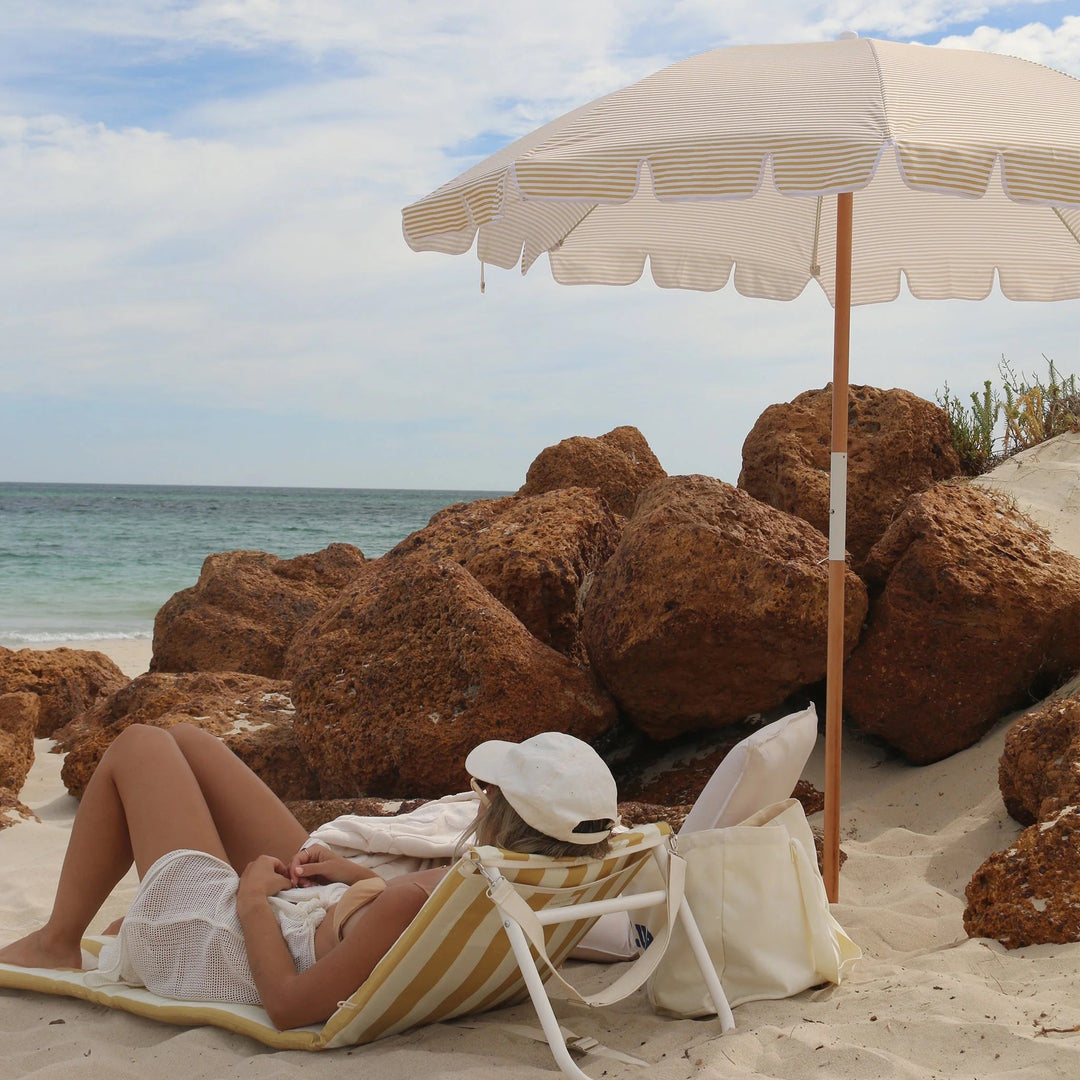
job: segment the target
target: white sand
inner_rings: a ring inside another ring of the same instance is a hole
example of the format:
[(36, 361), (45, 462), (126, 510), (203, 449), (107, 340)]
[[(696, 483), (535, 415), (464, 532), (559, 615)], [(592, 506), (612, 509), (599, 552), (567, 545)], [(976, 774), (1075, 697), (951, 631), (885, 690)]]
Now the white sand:
[[(1039, 1080), (1080, 1076), (1080, 944), (1008, 950), (993, 942), (965, 938), (962, 923), (965, 885), (986, 856), (1007, 846), (1020, 830), (1005, 812), (997, 787), (997, 763), (1011, 717), (1005, 719), (975, 747), (928, 767), (912, 768), (848, 731), (843, 754), (842, 846), (848, 857), (841, 873), (837, 917), (862, 948), (865, 956), (844, 985), (782, 1001), (751, 1003), (735, 1009), (737, 1032), (721, 1038), (714, 1022), (674, 1021), (655, 1016), (642, 994), (595, 1014), (560, 1005), (564, 1025), (651, 1063), (644, 1068), (597, 1057), (583, 1058), (584, 1069), (593, 1077), (675, 1080), (697, 1076), (869, 1080), (876, 1078)], [(215, 1030), (174, 1028), (61, 998), (0, 991), (0, 1077), (74, 1078), (291, 1078), (300, 1073), (321, 1080), (356, 1074), (386, 1080), (457, 1077), (536, 1080), (557, 1075), (547, 1047), (504, 1030), (504, 1023), (537, 1025), (528, 1005), (479, 1018), (476, 1027), (438, 1025), (349, 1051), (274, 1053), (246, 1039)], [(6, 882), (0, 893), (0, 940), (6, 941), (45, 916), (73, 806), (58, 783), (58, 758), (41, 754), (22, 798), (45, 820), (0, 831), (0, 861)], [(588, 991), (614, 973), (600, 965), (573, 965), (570, 974)], [(1063, 505), (1076, 482), (1077, 466), (1056, 471)], [(823, 786), (823, 748), (819, 746), (804, 776)], [(1080, 513), (1049, 514), (1066, 533), (1076, 528)]]
[(47, 650), (64, 647), (77, 650), (96, 651), (106, 654), (129, 678), (134, 678), (148, 670), (153, 651), (151, 638), (126, 638), (124, 639), (100, 639), (76, 640), (51, 643), (36, 643), (31, 647), (36, 650)]
[(1019, 507), (1050, 532), (1058, 546), (1080, 558), (1080, 432), (1070, 432), (1021, 452), (1003, 463), (991, 472), (977, 479), (976, 483), (1012, 496)]

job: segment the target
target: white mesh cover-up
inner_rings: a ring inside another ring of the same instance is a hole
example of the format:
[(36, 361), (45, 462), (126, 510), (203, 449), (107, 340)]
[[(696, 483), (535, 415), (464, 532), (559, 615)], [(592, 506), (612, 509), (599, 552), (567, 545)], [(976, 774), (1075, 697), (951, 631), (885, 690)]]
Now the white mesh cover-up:
[[(184, 849), (162, 855), (147, 871), (115, 942), (102, 948), (98, 970), (85, 973), (88, 984), (121, 983), (144, 987), (161, 996), (181, 1000), (260, 1004), (249, 964), (235, 900), (240, 878), (230, 865), (206, 852)], [(270, 902), (299, 973), (315, 963), (314, 934), (328, 907), (346, 887), (333, 890), (302, 890), (306, 898), (296, 903), (274, 897)]]

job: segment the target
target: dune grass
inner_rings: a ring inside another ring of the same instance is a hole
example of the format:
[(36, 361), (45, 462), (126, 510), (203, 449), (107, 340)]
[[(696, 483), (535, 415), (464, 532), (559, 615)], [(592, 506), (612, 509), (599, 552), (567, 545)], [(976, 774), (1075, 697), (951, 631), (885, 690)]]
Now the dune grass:
[(966, 405), (959, 396), (954, 396), (946, 382), (944, 390), (936, 393), (936, 399), (947, 415), (953, 444), (965, 475), (976, 476), (989, 470), (1011, 455), (1068, 431), (1080, 429), (1080, 391), (1077, 387), (1075, 375), (1061, 376), (1052, 360), (1044, 355), (1049, 371), (1048, 382), (1014, 370), (1003, 356), (998, 366), (1001, 388), (997, 389), (989, 378), (985, 381), (981, 392), (970, 392), (970, 405)]

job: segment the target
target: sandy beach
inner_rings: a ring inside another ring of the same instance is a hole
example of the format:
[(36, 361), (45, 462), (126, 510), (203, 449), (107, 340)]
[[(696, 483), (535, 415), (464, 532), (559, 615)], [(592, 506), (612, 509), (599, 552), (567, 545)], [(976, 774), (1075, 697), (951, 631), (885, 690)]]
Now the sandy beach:
[(116, 664), (125, 675), (132, 679), (147, 671), (153, 653), (152, 640), (148, 637), (142, 638), (76, 640), (53, 643), (36, 643), (34, 649), (42, 650), (62, 647), (78, 650), (96, 651), (104, 653)]
[[(966, 938), (962, 924), (965, 885), (986, 856), (1007, 846), (1021, 830), (1005, 811), (997, 786), (998, 759), (1012, 717), (1005, 717), (976, 746), (930, 766), (914, 767), (849, 729), (845, 734), (841, 836), (845, 854), (835, 915), (865, 953), (846, 983), (781, 1001), (750, 1003), (735, 1009), (737, 1031), (721, 1038), (715, 1021), (674, 1021), (654, 1014), (642, 991), (615, 1007), (589, 1014), (566, 1003), (558, 1007), (565, 1026), (648, 1063), (646, 1067), (588, 1055), (581, 1066), (594, 1077), (673, 1080), (697, 1076), (781, 1078), (1042, 1080), (1080, 1075), (1080, 943), (1007, 950), (996, 942)], [(271, 1051), (245, 1038), (216, 1030), (170, 1027), (64, 998), (0, 991), (0, 1078), (115, 1077), (243, 1078), (303, 1075), (328, 1080), (346, 1070), (381, 1080), (412, 1080), (416, 1077), (542, 1078), (557, 1075), (547, 1047), (509, 1029), (508, 1025), (538, 1026), (529, 1006), (406, 1033), (366, 1047), (313, 1054)], [(22, 799), (43, 819), (0, 831), (0, 860), (7, 881), (0, 895), (0, 942), (9, 940), (45, 919), (75, 805), (59, 781), (60, 759), (43, 739)], [(1078, 526), (1076, 512), (1060, 512), (1072, 490), (1077, 467), (1064, 468), (1056, 450), (1052, 468), (1040, 469), (1038, 493), (1044, 519), (1067, 547)], [(133, 676), (146, 668), (150, 641), (91, 642)], [(613, 972), (600, 965), (574, 964), (569, 974), (587, 990), (599, 987)], [(135, 882), (125, 881), (100, 917), (101, 925), (122, 910)], [(823, 788), (824, 752), (821, 740), (803, 776)], [(996, 481), (1023, 505), (1023, 488)], [(1015, 477), (1031, 475), (1015, 458), (1008, 466)], [(1056, 473), (1056, 495), (1046, 495)]]

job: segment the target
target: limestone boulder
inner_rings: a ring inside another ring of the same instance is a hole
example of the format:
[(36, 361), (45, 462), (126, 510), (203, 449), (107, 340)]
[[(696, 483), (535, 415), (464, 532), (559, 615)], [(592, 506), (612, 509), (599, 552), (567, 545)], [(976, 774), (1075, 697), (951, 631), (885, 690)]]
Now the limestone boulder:
[(428, 799), (385, 799), (373, 797), (364, 797), (355, 799), (324, 799), (286, 800), (286, 806), (301, 825), (310, 833), (323, 824), (343, 815), (355, 815), (367, 817), (392, 817), (409, 812), (429, 801)]
[(328, 604), (366, 562), (363, 553), (352, 545), (336, 543), (320, 551), (285, 560), (259, 551), (231, 551), (210, 555), (204, 562), (197, 584), (173, 595), (162, 607), (155, 618), (151, 672), (238, 671), (273, 679), (280, 678), (285, 647), (301, 625)]
[(29, 692), (0, 694), (0, 830), (27, 819), (40, 820), (18, 797), (34, 759), (34, 739), (38, 721), (40, 700), (37, 694)]
[(0, 694), (0, 789), (7, 789), (14, 795), (19, 795), (34, 759), (34, 741), (41, 701), (36, 694), (28, 692)]
[(47, 738), (57, 729), (104, 697), (126, 685), (129, 680), (115, 663), (100, 652), (61, 648), (46, 650), (23, 649), (15, 651), (0, 647), (0, 694), (30, 692), (39, 698), (36, 737)]
[[(642, 494), (615, 552), (596, 579), (585, 600), (583, 630), (593, 669), (631, 722), (653, 739), (668, 739), (685, 732), (728, 725), (775, 706), (825, 675), (828, 579), (826, 538), (803, 520), (773, 508), (724, 482), (704, 476), (681, 476), (662, 479)], [(866, 589), (851, 571), (846, 572), (845, 650), (854, 648), (867, 610)]]
[(1023, 825), (1030, 825), (1053, 816), (1069, 805), (1080, 805), (1080, 697), (1075, 696), (1062, 700), (1050, 699), (1015, 722), (1008, 732), (999, 765), (999, 785), (1006, 808), (1012, 817)]
[(0, 787), (0, 830), (27, 820), (39, 821), (40, 819), (7, 788)]
[(288, 683), (240, 673), (146, 673), (57, 732), (57, 749), (67, 751), (61, 776), (69, 793), (79, 798), (107, 746), (125, 728), (136, 722), (165, 728), (186, 722), (220, 737), (281, 799), (307, 799), (318, 793), (317, 777), (301, 752), (293, 725), (294, 712)]
[(427, 527), (412, 534), (386, 555), (389, 560), (420, 552), (433, 559), (451, 559), (466, 568), (487, 590), (512, 611), (539, 641), (580, 662), (586, 658), (580, 638), (580, 615), (583, 598), (596, 574), (614, 551), (621, 527), (603, 497), (594, 489), (572, 488), (549, 491), (535, 496), (516, 496), (458, 504), (437, 513)]
[(536, 639), (517, 618), (456, 561), (427, 559), (422, 553), (392, 560), (373, 560), (333, 604), (306, 625), (290, 646), (286, 664), (297, 709), (296, 726), (305, 755), (318, 772), (323, 798), (439, 796), (466, 788), (464, 758), (475, 744), (491, 738), (519, 741), (545, 730), (561, 730), (591, 742), (614, 723), (615, 707), (588, 671)]
[[(883, 390), (867, 386), (853, 386), (849, 389), (847, 534), (846, 545), (857, 572), (874, 544), (911, 495), (961, 473), (960, 463), (952, 444), (946, 414), (939, 406), (901, 389)], [(806, 392), (789, 402), (773, 405), (763, 412), (744, 442), (739, 486), (763, 502), (801, 517), (827, 535), (829, 515), (831, 424), (831, 386)]]
[(913, 496), (869, 555), (864, 572), (873, 589), (881, 589), (873, 600), (866, 631), (846, 667), (843, 698), (849, 716), (861, 729), (884, 740), (918, 765), (938, 760), (975, 743), (1000, 717), (1060, 685), (1080, 667), (1080, 561), (1053, 545), (1046, 533), (1005, 499), (961, 481), (950, 481)]
[(1080, 861), (1076, 858), (1080, 843), (1080, 805), (1063, 809), (1041, 823), (1028, 827), (1008, 849), (990, 856), (974, 874), (966, 889), (966, 906), (963, 917), (964, 927), (969, 936), (992, 938), (1011, 949), (1031, 945), (1080, 941)]
[(525, 483), (519, 490), (519, 495), (536, 495), (549, 491), (572, 487), (595, 488), (602, 494), (614, 512), (625, 517), (632, 513), (638, 494), (654, 482), (664, 477), (666, 473), (640, 431), (633, 426), (622, 426), (596, 438), (577, 436), (566, 439), (542, 451), (529, 467)]

